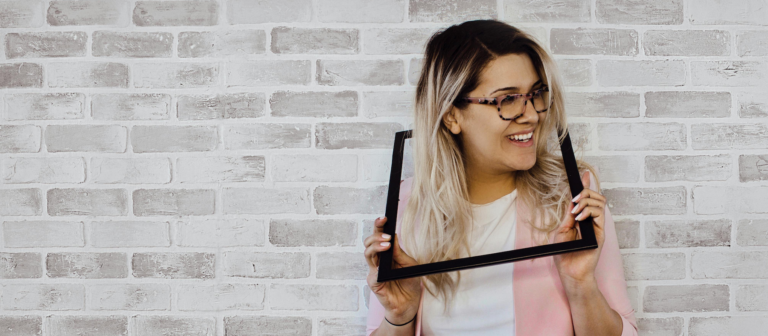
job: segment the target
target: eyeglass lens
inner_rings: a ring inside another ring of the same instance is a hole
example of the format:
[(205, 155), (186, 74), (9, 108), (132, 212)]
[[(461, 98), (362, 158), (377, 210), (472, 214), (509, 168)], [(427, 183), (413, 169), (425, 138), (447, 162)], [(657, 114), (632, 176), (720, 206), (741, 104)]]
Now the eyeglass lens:
[[(503, 118), (508, 119), (515, 117), (522, 114), (526, 99), (524, 97), (514, 96), (506, 96), (501, 102), (501, 108), (499, 112)], [(549, 107), (550, 103), (550, 92), (541, 90), (536, 90), (530, 100), (534, 104), (534, 109), (538, 112), (545, 112)]]

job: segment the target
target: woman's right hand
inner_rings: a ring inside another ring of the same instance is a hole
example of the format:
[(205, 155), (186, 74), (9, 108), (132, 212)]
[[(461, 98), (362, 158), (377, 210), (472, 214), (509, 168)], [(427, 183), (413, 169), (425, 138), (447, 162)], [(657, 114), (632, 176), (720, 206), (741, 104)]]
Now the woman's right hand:
[[(374, 221), (374, 232), (364, 240), (365, 250), (365, 257), (369, 265), (370, 270), (367, 279), (369, 287), (386, 310), (386, 317), (391, 323), (400, 324), (407, 322), (417, 314), (422, 291), (421, 282), (421, 277), (417, 277), (381, 282), (377, 282), (379, 261), (378, 253), (389, 249), (391, 245), (391, 237), (384, 236), (383, 227), (388, 218), (380, 217)], [(395, 236), (395, 248), (393, 252), (394, 268), (408, 267), (417, 265), (416, 260), (407, 255), (400, 247), (397, 236)], [(383, 247), (380, 243), (387, 243)]]

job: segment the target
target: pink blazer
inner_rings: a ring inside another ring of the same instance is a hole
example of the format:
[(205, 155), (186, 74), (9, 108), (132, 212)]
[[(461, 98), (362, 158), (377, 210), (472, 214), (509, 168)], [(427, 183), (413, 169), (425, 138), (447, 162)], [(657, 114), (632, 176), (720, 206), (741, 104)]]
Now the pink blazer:
[[(570, 309), (567, 298), (552, 256), (514, 262), (513, 282), (515, 321), (515, 336), (557, 336), (574, 335)], [(599, 288), (609, 305), (620, 314), (623, 322), (622, 336), (638, 336), (635, 315), (627, 293), (622, 262), (614, 222), (607, 206), (605, 212), (605, 239), (595, 272)], [(385, 314), (385, 309), (381, 304), (375, 294), (371, 291), (369, 299), (369, 309), (367, 321), (367, 336), (380, 326)], [(528, 225), (516, 225), (515, 249), (534, 246), (530, 234), (532, 228)], [(401, 183), (397, 218), (399, 223), (411, 192), (412, 178), (408, 178)], [(422, 330), (421, 323), (424, 294), (428, 292), (423, 289), (416, 322), (416, 336), (420, 336)], [(515, 202), (517, 206), (517, 223), (522, 223), (521, 218), (527, 218), (527, 210), (521, 202)], [(596, 190), (595, 178), (592, 174), (590, 189)], [(399, 224), (396, 228), (396, 235), (400, 232)]]

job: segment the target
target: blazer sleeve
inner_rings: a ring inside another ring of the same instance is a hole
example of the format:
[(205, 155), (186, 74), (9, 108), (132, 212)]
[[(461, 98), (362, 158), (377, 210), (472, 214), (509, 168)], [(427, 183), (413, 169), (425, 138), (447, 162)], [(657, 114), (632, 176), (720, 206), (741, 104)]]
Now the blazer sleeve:
[[(623, 328), (621, 336), (638, 336), (637, 323), (631, 303), (628, 296), (622, 259), (619, 249), (617, 236), (614, 221), (607, 205), (605, 208), (605, 222), (604, 226), (605, 234), (605, 239), (595, 272), (596, 279), (599, 289), (605, 298), (611, 308), (618, 312), (622, 318)], [(597, 187), (594, 174), (590, 171), (590, 189), (597, 191)]]

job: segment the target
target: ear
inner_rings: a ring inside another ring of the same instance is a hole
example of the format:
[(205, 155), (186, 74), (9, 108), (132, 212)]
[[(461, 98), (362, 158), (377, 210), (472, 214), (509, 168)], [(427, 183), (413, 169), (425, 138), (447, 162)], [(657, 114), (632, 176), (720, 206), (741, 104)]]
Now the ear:
[(460, 134), (461, 130), (458, 119), (460, 119), (460, 112), (456, 107), (452, 107), (450, 111), (443, 116), (443, 121), (446, 127), (454, 134)]

